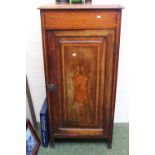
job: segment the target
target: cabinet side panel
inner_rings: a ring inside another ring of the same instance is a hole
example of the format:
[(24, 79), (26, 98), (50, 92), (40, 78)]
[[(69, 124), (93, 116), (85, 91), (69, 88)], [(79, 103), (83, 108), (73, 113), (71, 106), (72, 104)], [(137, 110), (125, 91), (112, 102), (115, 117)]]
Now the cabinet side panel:
[[(44, 13), (42, 10), (40, 13), (41, 17), (41, 21), (42, 35), (43, 52), (44, 66), (45, 79), (45, 83), (46, 87), (48, 85), (49, 81), (49, 77), (48, 74), (49, 76), (48, 72), (49, 74), (48, 61), (48, 57), (47, 46), (48, 42), (47, 44), (47, 39), (46, 30), (44, 26), (45, 24), (45, 18)], [(48, 120), (49, 134), (50, 142), (53, 143), (54, 141), (53, 133), (53, 129), (52, 126), (53, 128), (52, 122), (53, 124), (52, 117), (52, 112), (51, 107), (52, 109), (50, 102), (51, 104), (51, 100), (49, 94), (47, 90), (47, 87), (46, 88), (46, 93), (48, 105)]]
[(121, 16), (122, 10), (118, 10), (117, 13), (117, 26), (115, 30), (115, 43), (114, 50), (113, 71), (113, 82), (112, 89), (111, 104), (110, 117), (110, 121), (109, 130), (108, 132), (110, 141), (112, 141), (113, 129), (114, 118), (115, 104), (116, 94), (117, 84), (117, 80), (118, 66), (119, 54), (120, 38), (121, 22)]

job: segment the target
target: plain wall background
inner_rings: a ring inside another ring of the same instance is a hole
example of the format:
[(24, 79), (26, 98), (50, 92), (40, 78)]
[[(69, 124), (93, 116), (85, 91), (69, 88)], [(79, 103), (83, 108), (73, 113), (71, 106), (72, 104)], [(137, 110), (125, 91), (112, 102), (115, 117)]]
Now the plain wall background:
[[(32, 1), (28, 1), (28, 3), (30, 3), (29, 7), (27, 11), (26, 18), (27, 23), (26, 28), (26, 71), (28, 78), (31, 93), (34, 106), (35, 113), (37, 118), (38, 123), (39, 121), (39, 113), (42, 104), (46, 95), (45, 94), (45, 82), (44, 75), (43, 60), (42, 49), (41, 30), (40, 13), (38, 9), (37, 11), (37, 7), (43, 4), (51, 3), (55, 1), (49, 0), (34, 0)], [(116, 98), (115, 117), (115, 122), (129, 122), (129, 67), (128, 56), (129, 52), (127, 49), (129, 45), (129, 42), (127, 42), (127, 33), (126, 33), (130, 27), (127, 22), (128, 22), (129, 18), (128, 14), (130, 13), (128, 9), (128, 6), (126, 6), (125, 1), (104, 1), (104, 3), (102, 1), (98, 0), (92, 3), (94, 3), (102, 4), (106, 3), (111, 4), (109, 3), (117, 4), (121, 4), (126, 7), (125, 8), (122, 13), (122, 21), (121, 36), (120, 47), (119, 68), (118, 73), (117, 94)]]

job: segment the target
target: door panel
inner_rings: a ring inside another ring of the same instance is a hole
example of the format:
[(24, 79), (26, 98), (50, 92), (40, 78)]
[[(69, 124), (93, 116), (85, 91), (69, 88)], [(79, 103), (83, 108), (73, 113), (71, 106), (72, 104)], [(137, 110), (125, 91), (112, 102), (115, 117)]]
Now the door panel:
[[(54, 134), (78, 134), (82, 133), (87, 135), (92, 134), (96, 134), (103, 135), (107, 131), (109, 115), (111, 96), (110, 97), (112, 75), (108, 72), (112, 70), (113, 50), (114, 31), (110, 30), (82, 30), (80, 31), (47, 31), (47, 38), (49, 47), (47, 48), (49, 51), (49, 59), (48, 63), (49, 69), (49, 84), (53, 82), (56, 86), (57, 90), (49, 94), (51, 99), (54, 129)], [(52, 45), (53, 40), (56, 44)], [(105, 93), (108, 89), (108, 91), (105, 95)]]
[[(81, 42), (79, 43), (74, 43), (71, 38), (65, 38), (67, 42), (64, 41), (62, 43), (60, 38), (58, 41), (57, 39), (58, 45), (61, 49), (58, 50), (61, 52), (62, 61), (61, 59), (62, 65), (63, 88), (63, 116), (64, 120), (63, 121), (63, 125), (68, 126), (97, 126), (98, 124), (98, 88), (99, 77), (100, 59), (98, 58), (104, 57), (100, 55), (105, 53), (100, 53), (102, 46), (102, 39), (98, 39), (98, 43), (90, 43), (86, 41), (90, 41), (90, 37), (89, 40), (86, 38), (75, 38)], [(82, 39), (85, 41), (83, 43)], [(70, 43), (68, 43), (69, 40)]]

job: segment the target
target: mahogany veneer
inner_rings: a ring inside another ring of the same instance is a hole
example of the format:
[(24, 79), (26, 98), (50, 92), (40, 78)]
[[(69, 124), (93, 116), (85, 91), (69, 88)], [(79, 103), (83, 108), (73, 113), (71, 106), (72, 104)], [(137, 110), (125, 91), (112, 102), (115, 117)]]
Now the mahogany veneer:
[(47, 5), (39, 8), (41, 13), (42, 32), (43, 42), (43, 49), (46, 87), (48, 103), (48, 113), (49, 119), (50, 139), (52, 144), (54, 143), (54, 139), (59, 138), (92, 138), (106, 139), (110, 149), (112, 142), (112, 137), (114, 114), (116, 90), (119, 47), (121, 19), (121, 13), (122, 7), (119, 5)]

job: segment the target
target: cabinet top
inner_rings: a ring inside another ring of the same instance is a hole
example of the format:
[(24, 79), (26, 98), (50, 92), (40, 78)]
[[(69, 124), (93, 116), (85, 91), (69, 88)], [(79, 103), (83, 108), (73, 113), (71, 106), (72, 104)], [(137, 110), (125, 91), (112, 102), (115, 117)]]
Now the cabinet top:
[(80, 9), (78, 10), (85, 9), (91, 9), (89, 10), (94, 9), (122, 9), (124, 8), (120, 5), (114, 4), (116, 5), (100, 5), (84, 4), (46, 4), (48, 5), (43, 5), (38, 8), (38, 9), (43, 10), (62, 10), (67, 9), (65, 10), (74, 9)]

